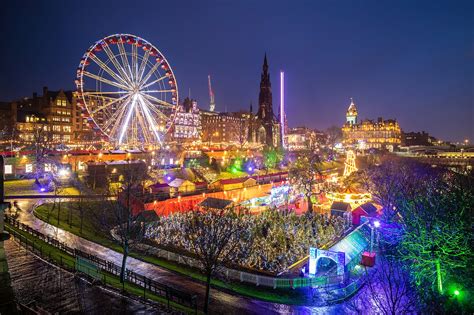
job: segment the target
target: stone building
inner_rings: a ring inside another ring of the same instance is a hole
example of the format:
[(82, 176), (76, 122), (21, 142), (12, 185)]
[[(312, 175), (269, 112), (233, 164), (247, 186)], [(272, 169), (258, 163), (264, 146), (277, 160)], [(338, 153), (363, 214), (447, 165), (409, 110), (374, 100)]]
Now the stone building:
[(342, 126), (343, 140), (344, 145), (356, 145), (361, 149), (368, 149), (372, 148), (387, 149), (391, 151), (397, 146), (401, 144), (401, 129), (397, 121), (393, 119), (389, 119), (385, 120), (380, 117), (376, 120), (366, 120), (358, 121), (358, 114), (356, 106), (352, 99), (346, 114), (346, 123)]
[(79, 146), (92, 142), (95, 138), (86, 120), (81, 116), (81, 109), (77, 104), (76, 98), (73, 91), (49, 91), (47, 87), (43, 87), (43, 95), (39, 96), (34, 92), (32, 98), (25, 98), (11, 103), (11, 114), (13, 123), (18, 133), (19, 141), (32, 142), (32, 130), (39, 125), (47, 131), (51, 139), (51, 143)]
[(236, 145), (242, 147), (247, 144), (248, 140), (250, 117), (249, 113), (245, 112), (236, 112), (222, 113), (206, 111), (201, 110), (202, 131), (202, 135), (201, 139), (203, 144), (209, 144), (214, 143), (230, 145)]

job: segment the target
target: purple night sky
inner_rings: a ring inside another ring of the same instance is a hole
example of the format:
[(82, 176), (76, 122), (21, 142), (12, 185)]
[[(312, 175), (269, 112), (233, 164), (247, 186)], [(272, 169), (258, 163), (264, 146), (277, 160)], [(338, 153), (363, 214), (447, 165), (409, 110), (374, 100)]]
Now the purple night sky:
[(354, 97), (361, 118), (397, 118), (405, 131), (426, 131), (442, 139), (458, 141), (468, 138), (474, 142), (474, 109), (473, 82), (474, 64), (473, 23), (474, 1), (232, 1), (148, 1), (60, 1), (9, 1), (3, 4), (1, 13), (2, 53), (0, 84), (0, 100), (8, 101), (40, 92), (45, 84), (51, 89), (73, 89), (76, 68), (83, 53), (95, 41), (113, 33), (131, 33), (147, 39), (165, 54), (176, 74), (182, 97), (188, 96), (188, 89), (201, 107), (208, 108), (207, 75), (211, 73), (218, 111), (248, 109), (251, 100), (256, 110), (263, 55), (267, 52), (270, 67), (275, 113), (279, 104), (279, 70), (285, 70), (287, 115), (290, 126), (305, 125), (319, 129), (342, 124), (350, 97)]

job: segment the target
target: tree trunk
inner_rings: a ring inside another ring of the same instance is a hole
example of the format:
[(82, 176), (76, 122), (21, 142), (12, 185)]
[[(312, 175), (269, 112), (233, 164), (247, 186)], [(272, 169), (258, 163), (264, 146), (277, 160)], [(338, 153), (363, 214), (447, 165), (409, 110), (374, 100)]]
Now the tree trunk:
[(80, 211), (80, 232), (81, 236), (83, 232), (83, 225), (84, 211), (82, 208)]
[(312, 213), (313, 211), (313, 206), (311, 198), (311, 194), (309, 194), (308, 196), (307, 194), (307, 199), (308, 207), (307, 211), (308, 213)]
[(441, 273), (440, 262), (439, 258), (437, 259), (436, 260), (436, 264), (437, 282), (437, 286), (438, 292), (439, 294), (443, 294), (442, 277)]
[(59, 228), (60, 218), (61, 204), (59, 200), (58, 203), (58, 209), (57, 220), (57, 224)]
[(72, 226), (72, 209), (70, 205), (68, 208), (68, 222), (70, 229)]
[(128, 241), (127, 239), (124, 243), (123, 250), (123, 256), (121, 268), (120, 278), (120, 282), (123, 283), (125, 282), (126, 264), (126, 261), (128, 257), (129, 249)]
[(211, 273), (209, 272), (207, 273), (206, 286), (206, 293), (205, 297), (204, 312), (206, 314), (208, 314), (208, 310), (210, 299), (210, 289)]

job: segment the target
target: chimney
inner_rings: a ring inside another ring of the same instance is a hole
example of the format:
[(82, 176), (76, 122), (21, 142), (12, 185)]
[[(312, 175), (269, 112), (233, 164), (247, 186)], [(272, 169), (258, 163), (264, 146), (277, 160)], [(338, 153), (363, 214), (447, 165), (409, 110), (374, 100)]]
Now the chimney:
[(35, 91), (33, 94), (33, 99), (36, 99), (37, 98), (37, 94)]
[(45, 86), (43, 88), (43, 97), (47, 97), (48, 92), (48, 88), (49, 87)]

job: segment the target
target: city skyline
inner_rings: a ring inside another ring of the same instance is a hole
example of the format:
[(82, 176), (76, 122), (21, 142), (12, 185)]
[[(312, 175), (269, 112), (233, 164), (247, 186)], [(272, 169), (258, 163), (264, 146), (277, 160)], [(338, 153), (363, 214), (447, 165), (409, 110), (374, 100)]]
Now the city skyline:
[[(312, 128), (325, 129), (333, 125), (341, 126), (351, 97), (356, 101), (361, 119), (396, 118), (404, 131), (426, 131), (438, 138), (455, 141), (473, 138), (472, 73), (473, 52), (469, 37), (469, 14), (472, 4), (467, 2), (452, 4), (426, 3), (416, 6), (402, 1), (394, 5), (375, 3), (366, 7), (345, 3), (334, 4), (310, 3), (295, 9), (284, 3), (269, 7), (269, 3), (260, 3), (253, 6), (248, 3), (217, 2), (205, 10), (195, 3), (179, 4), (149, 4), (154, 9), (164, 8), (168, 15), (183, 17), (170, 19), (164, 13), (151, 20), (154, 10), (145, 10), (140, 17), (127, 17), (127, 22), (107, 18), (99, 31), (95, 26), (106, 11), (112, 16), (123, 16), (127, 11), (125, 6), (109, 7), (100, 3), (91, 10), (92, 2), (79, 7), (72, 3), (62, 7), (50, 3), (46, 8), (33, 2), (28, 11), (13, 4), (6, 8), (2, 21), (10, 47), (18, 48), (5, 50), (6, 60), (20, 58), (24, 63), (5, 63), (0, 86), (0, 100), (9, 101), (27, 96), (46, 85), (53, 89), (74, 89), (74, 72), (84, 51), (97, 40), (112, 33), (127, 32), (146, 38), (166, 55), (175, 72), (180, 89), (180, 99), (186, 98), (189, 89), (201, 108), (208, 108), (207, 74), (212, 74), (217, 111), (247, 109), (250, 103), (257, 104), (259, 76), (264, 53), (267, 52), (274, 97), (274, 111), (277, 112), (279, 90), (278, 86), (280, 69), (285, 71), (287, 117), (290, 126), (305, 125)], [(248, 24), (238, 25), (235, 12), (248, 12)], [(58, 18), (42, 23), (45, 13)], [(13, 23), (12, 18), (23, 19), (25, 23)]]

